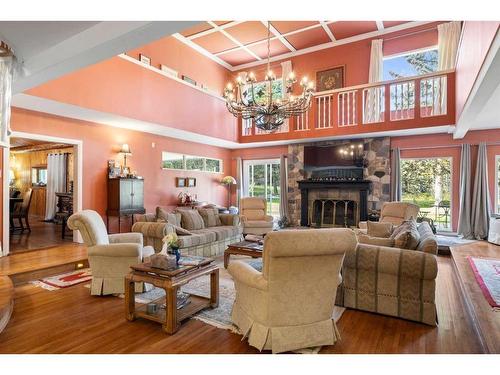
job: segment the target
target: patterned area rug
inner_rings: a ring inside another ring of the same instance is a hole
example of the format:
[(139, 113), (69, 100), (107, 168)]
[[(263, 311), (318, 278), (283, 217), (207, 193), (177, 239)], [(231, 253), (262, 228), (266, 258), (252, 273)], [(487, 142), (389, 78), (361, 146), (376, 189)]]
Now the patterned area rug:
[(63, 274), (32, 281), (30, 283), (34, 285), (51, 291), (60, 289), (91, 281), (92, 277), (90, 268), (81, 269)]
[(491, 306), (496, 309), (500, 309), (500, 259), (479, 258), (467, 256), (467, 258), (471, 266), (477, 281), (482, 291), (484, 296), (490, 305)]

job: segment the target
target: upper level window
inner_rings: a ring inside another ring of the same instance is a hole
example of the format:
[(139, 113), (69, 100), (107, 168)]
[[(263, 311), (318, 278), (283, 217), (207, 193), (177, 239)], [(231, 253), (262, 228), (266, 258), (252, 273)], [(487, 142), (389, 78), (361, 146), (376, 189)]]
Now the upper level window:
[(495, 162), (495, 209), (495, 213), (500, 214), (500, 155), (496, 155)]
[(393, 80), (399, 78), (415, 76), (436, 72), (438, 67), (438, 51), (436, 46), (431, 49), (409, 52), (402, 55), (390, 56), (384, 58), (383, 65), (383, 81)]
[[(265, 81), (254, 83), (255, 101), (259, 104), (264, 104), (267, 100), (267, 95), (269, 82)], [(272, 82), (272, 91), (273, 99), (282, 99), (282, 78), (278, 78)], [(242, 94), (243, 98), (245, 98), (250, 101), (252, 100), (252, 92), (248, 84)]]

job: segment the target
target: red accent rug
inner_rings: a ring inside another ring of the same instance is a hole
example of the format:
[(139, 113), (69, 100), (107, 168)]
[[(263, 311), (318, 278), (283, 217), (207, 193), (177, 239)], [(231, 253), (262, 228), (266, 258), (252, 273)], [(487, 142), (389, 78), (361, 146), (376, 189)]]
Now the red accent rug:
[(32, 284), (43, 288), (49, 290), (56, 290), (64, 288), (91, 281), (92, 277), (91, 271), (89, 268), (77, 270), (67, 273), (37, 280), (30, 282)]
[(491, 306), (496, 309), (500, 308), (500, 259), (479, 258), (467, 256), (467, 258), (473, 270), (475, 277), (482, 291), (484, 296), (490, 305)]

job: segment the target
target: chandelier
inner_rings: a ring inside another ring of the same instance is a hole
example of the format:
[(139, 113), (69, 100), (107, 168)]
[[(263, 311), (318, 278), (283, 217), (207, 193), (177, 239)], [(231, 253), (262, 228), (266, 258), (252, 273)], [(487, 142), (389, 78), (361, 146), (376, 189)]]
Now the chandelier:
[[(270, 23), (268, 20), (267, 27), (268, 31), (267, 40), (267, 72), (263, 83), (257, 83), (255, 74), (251, 72), (244, 77), (239, 75), (236, 80), (237, 90), (229, 82), (224, 91), (224, 97), (226, 100), (226, 108), (236, 117), (240, 117), (246, 120), (253, 119), (256, 127), (266, 131), (275, 131), (284, 123), (285, 119), (305, 113), (310, 108), (313, 92), (313, 82), (309, 82), (307, 77), (303, 77), (300, 82), (302, 89), (302, 94), (299, 96), (292, 95), (293, 87), (297, 80), (294, 73), (290, 72), (287, 77), (283, 81), (284, 87), (281, 92), (285, 95), (281, 99), (277, 97), (277, 93), (273, 93), (273, 83), (276, 79), (276, 77), (270, 68)], [(257, 91), (255, 86), (259, 86)]]

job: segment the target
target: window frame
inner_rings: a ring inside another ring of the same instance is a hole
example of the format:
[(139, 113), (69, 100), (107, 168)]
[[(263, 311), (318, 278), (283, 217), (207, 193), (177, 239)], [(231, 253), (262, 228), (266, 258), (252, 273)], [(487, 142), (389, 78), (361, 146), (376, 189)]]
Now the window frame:
[(495, 155), (495, 182), (494, 180), (495, 186), (495, 195), (494, 199), (495, 205), (494, 203), (495, 210), (495, 214), (499, 215), (500, 213), (500, 201), (499, 197), (500, 191), (499, 185), (500, 173), (499, 169), (500, 163), (500, 155), (496, 154), (498, 155)]
[[(448, 159), (450, 162), (450, 190), (449, 188), (450, 194), (450, 217), (449, 226), (450, 224), (449, 230), (444, 229), (440, 228), (436, 228), (438, 234), (442, 233), (446, 234), (455, 233), (453, 230), (453, 222), (454, 214), (453, 216), (454, 204), (454, 192), (453, 188), (454, 176), (454, 156), (430, 156), (428, 157), (401, 157), (400, 159), (401, 161), (406, 160), (418, 160), (441, 159)], [(401, 198), (402, 200), (402, 195)]]
[[(175, 153), (177, 152), (162, 151), (162, 161), (161, 159), (162, 164), (161, 169), (164, 170), (182, 171), (197, 172), (207, 173), (220, 174), (224, 174), (224, 164), (223, 159), (216, 158), (207, 156), (203, 156), (187, 154)], [(165, 154), (172, 154), (182, 156), (182, 168), (172, 168), (164, 167), (163, 164), (165, 160), (164, 157)], [(203, 159), (203, 165), (202, 170), (192, 169), (187, 169), (187, 158), (189, 157), (194, 158), (198, 158)], [(219, 162), (219, 171), (210, 171), (206, 170), (207, 159), (214, 160)]]

